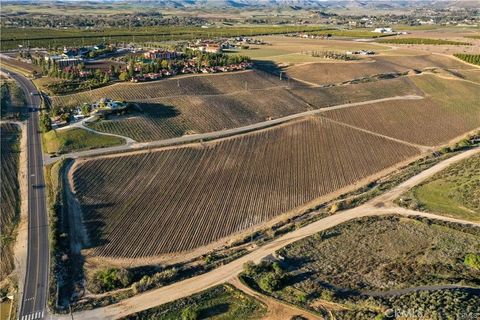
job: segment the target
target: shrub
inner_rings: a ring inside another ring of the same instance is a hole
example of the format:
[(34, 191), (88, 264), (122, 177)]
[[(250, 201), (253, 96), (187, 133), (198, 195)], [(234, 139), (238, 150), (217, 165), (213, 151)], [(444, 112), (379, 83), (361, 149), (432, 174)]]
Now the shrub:
[(466, 255), (464, 260), (464, 264), (469, 267), (476, 270), (480, 270), (480, 255), (478, 254), (470, 253)]
[(265, 291), (270, 292), (276, 291), (280, 288), (281, 284), (281, 279), (277, 274), (270, 272), (264, 276), (260, 279), (258, 283), (261, 289)]
[(192, 307), (188, 307), (184, 309), (183, 309), (181, 314), (182, 320), (197, 320), (198, 318), (198, 314), (196, 310)]

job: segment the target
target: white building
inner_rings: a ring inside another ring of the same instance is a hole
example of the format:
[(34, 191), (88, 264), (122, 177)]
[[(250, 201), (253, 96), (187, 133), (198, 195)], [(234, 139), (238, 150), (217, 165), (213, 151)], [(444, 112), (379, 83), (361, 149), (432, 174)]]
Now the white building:
[(373, 32), (378, 33), (392, 33), (395, 31), (391, 28), (387, 28), (384, 27), (380, 28), (375, 28)]

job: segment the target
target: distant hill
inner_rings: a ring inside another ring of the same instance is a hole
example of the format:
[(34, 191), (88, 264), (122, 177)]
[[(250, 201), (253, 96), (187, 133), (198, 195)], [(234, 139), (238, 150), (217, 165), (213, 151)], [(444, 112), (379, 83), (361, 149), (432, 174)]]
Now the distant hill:
[(268, 8), (274, 8), (289, 7), (295, 9), (330, 9), (334, 10), (343, 9), (349, 10), (360, 9), (393, 10), (398, 9), (410, 9), (424, 7), (436, 7), (440, 8), (451, 7), (474, 8), (479, 7), (479, 0), (129, 0), (90, 0), (88, 1), (78, 0), (5, 0), (2, 3), (47, 3), (67, 5), (70, 3), (77, 6), (82, 4), (89, 5), (101, 3), (111, 4), (138, 5), (153, 4), (157, 7), (162, 8), (200, 8), (204, 9), (208, 8), (243, 9)]

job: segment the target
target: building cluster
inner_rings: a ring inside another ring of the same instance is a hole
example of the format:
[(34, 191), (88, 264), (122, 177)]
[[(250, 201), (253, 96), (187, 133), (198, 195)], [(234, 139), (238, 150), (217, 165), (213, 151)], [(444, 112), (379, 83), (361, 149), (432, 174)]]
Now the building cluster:
[[(150, 73), (142, 74), (142, 73), (135, 75), (131, 78), (131, 82), (141, 82), (157, 80), (168, 77), (180, 74), (209, 73), (216, 73), (225, 72), (240, 71), (245, 70), (251, 68), (252, 64), (249, 62), (242, 62), (235, 64), (224, 66), (205, 66), (207, 65), (198, 66), (194, 58), (190, 60), (185, 62), (185, 63), (181, 69), (177, 70), (174, 69), (170, 70), (163, 69), (156, 73)], [(141, 72), (141, 65), (136, 65), (135, 70), (137, 72)]]
[(125, 110), (128, 106), (127, 102), (117, 101), (107, 98), (103, 98), (98, 101), (92, 104), (86, 104), (66, 113), (62, 113), (51, 118), (52, 128), (56, 129), (67, 125), (72, 122), (70, 120), (75, 122), (83, 119), (87, 116), (90, 116), (96, 114), (100, 114), (109, 113), (115, 111), (120, 111)]
[(212, 39), (204, 40), (197, 40), (188, 44), (187, 48), (194, 51), (198, 51), (208, 53), (220, 53), (224, 50), (240, 48), (243, 48), (249, 45), (263, 45), (268, 44), (261, 39), (249, 38), (251, 37), (238, 36), (240, 37), (228, 38), (221, 38), (213, 40)]
[(375, 55), (375, 52), (370, 50), (359, 50), (357, 51), (346, 51), (346, 54), (349, 55)]
[(102, 44), (93, 46), (85, 47), (64, 47), (63, 52), (59, 54), (45, 54), (44, 57), (45, 61), (57, 64), (59, 67), (63, 68), (69, 66), (74, 66), (79, 64), (83, 62), (88, 58), (94, 57), (97, 58), (102, 58), (108, 53), (114, 53), (117, 51), (116, 48), (110, 46), (108, 47)]
[(154, 49), (156, 50), (151, 50), (144, 52), (144, 58), (147, 59), (153, 60), (154, 59), (163, 59), (167, 60), (180, 58), (183, 54), (180, 52), (172, 51), (161, 49)]

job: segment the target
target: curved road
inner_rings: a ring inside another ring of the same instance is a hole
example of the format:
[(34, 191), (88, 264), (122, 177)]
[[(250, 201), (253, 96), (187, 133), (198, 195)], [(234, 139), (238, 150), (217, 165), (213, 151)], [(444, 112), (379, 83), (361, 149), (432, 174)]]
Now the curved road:
[(27, 134), (27, 155), (28, 167), (27, 171), (28, 185), (28, 237), (26, 274), (21, 295), (21, 299), (19, 317), (22, 320), (27, 320), (42, 319), (46, 317), (46, 308), (48, 281), (49, 255), (48, 232), (48, 219), (45, 196), (45, 184), (43, 166), (43, 156), (38, 118), (38, 114), (41, 102), (39, 96), (29, 94), (38, 91), (30, 80), (21, 75), (2, 69), (2, 72), (9, 72), (11, 77), (18, 83), (24, 92), (27, 100), (29, 116), (26, 124)]
[[(472, 225), (480, 227), (480, 224), (453, 218), (401, 208), (394, 205), (392, 201), (412, 187), (419, 184), (450, 165), (479, 153), (480, 148), (475, 148), (447, 159), (407, 180), (384, 194), (358, 207), (343, 211), (319, 220), (276, 239), (271, 242), (240, 258), (207, 273), (166, 286), (143, 293), (106, 307), (74, 313), (74, 317), (80, 319), (115, 319), (185, 297), (233, 279), (242, 271), (243, 264), (248, 261), (258, 262), (283, 247), (291, 243), (346, 222), (353, 219), (369, 216), (384, 215), (393, 213), (408, 216), (421, 216), (434, 219)], [(59, 319), (69, 319), (69, 316), (58, 316)]]

